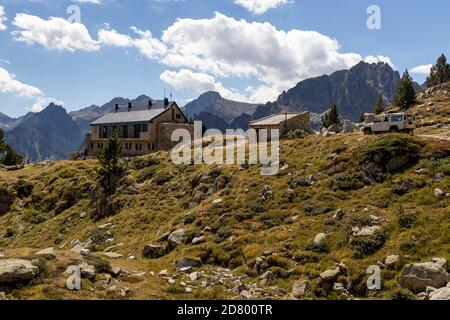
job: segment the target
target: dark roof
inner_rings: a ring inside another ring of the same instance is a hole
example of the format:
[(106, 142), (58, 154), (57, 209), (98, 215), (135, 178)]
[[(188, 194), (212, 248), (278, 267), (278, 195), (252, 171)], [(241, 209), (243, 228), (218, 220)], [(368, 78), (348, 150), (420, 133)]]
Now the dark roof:
[(138, 111), (122, 112), (112, 113), (108, 113), (103, 116), (90, 124), (92, 125), (102, 125), (122, 123), (139, 123), (148, 122), (154, 119), (166, 111), (168, 109), (161, 108), (155, 109)]

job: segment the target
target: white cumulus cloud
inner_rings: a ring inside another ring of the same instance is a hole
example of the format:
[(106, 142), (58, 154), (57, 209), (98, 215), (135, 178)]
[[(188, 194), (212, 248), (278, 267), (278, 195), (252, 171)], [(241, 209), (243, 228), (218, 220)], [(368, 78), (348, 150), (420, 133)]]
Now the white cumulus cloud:
[(7, 18), (4, 7), (0, 5), (0, 31), (3, 31), (7, 29), (5, 23), (7, 20)]
[(262, 14), (269, 10), (288, 3), (292, 3), (294, 1), (288, 0), (234, 0), (234, 3), (243, 7), (249, 11), (256, 14)]
[(373, 56), (375, 55), (369, 55), (363, 60), (366, 62), (371, 64), (373, 63), (377, 63), (381, 62), (389, 64), (395, 71), (396, 67), (393, 63), (390, 58), (385, 56), (379, 55)]
[(429, 75), (432, 67), (434, 66), (432, 64), (428, 64), (426, 65), (420, 65), (415, 67), (410, 70), (410, 73), (424, 75)]
[(334, 39), (313, 31), (304, 31), (295, 29), (288, 31), (279, 30), (269, 23), (249, 22), (228, 17), (217, 12), (212, 19), (179, 19), (163, 33), (162, 41), (169, 47), (167, 53), (161, 61), (165, 64), (174, 67), (186, 67), (218, 76), (252, 76), (271, 86), (275, 85), (279, 91), (288, 88), (301, 80), (348, 68), (363, 60), (359, 54), (353, 53), (341, 53), (339, 43)]
[(41, 90), (31, 85), (25, 84), (16, 79), (15, 75), (10, 73), (5, 69), (0, 67), (0, 93), (9, 93), (17, 95), (22, 97), (31, 98), (42, 94)]
[(99, 43), (92, 39), (86, 27), (80, 23), (71, 23), (62, 18), (54, 17), (50, 17), (47, 21), (39, 17), (22, 13), (16, 14), (13, 24), (19, 29), (12, 32), (13, 36), (16, 41), (24, 42), (29, 45), (36, 44), (41, 45), (50, 50), (68, 51), (73, 52), (77, 50), (90, 51), (95, 51), (99, 49)]
[(57, 105), (64, 106), (64, 102), (61, 101), (57, 99), (53, 98), (42, 97), (38, 97), (35, 102), (32, 106), (31, 108), (31, 112), (38, 113), (36, 112), (40, 112), (45, 108), (51, 103), (53, 103)]
[(247, 97), (237, 92), (236, 90), (225, 88), (221, 82), (217, 82), (213, 76), (202, 73), (196, 73), (186, 69), (182, 69), (178, 71), (171, 71), (167, 70), (159, 76), (161, 80), (178, 90), (191, 93), (199, 94), (208, 91), (216, 91), (220, 93), (222, 97), (237, 101), (247, 101)]

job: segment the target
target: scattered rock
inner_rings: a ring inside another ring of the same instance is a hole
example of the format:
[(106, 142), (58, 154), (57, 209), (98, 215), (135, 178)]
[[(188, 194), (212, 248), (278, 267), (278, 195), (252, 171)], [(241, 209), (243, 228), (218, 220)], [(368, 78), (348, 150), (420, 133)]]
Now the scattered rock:
[(327, 234), (323, 233), (320, 233), (316, 235), (313, 241), (314, 244), (319, 245), (321, 244), (326, 240)]
[(216, 205), (219, 204), (220, 204), (224, 201), (220, 198), (215, 200), (212, 202), (212, 203)]
[(425, 291), (427, 286), (430, 286), (436, 288), (440, 288), (446, 285), (450, 280), (450, 275), (443, 266), (439, 263), (429, 262), (424, 263), (419, 263), (409, 264), (404, 267), (402, 275), (400, 279), (400, 284), (402, 287), (410, 289), (411, 291), (418, 292)]
[(396, 269), (398, 268), (400, 259), (398, 255), (391, 255), (387, 257), (386, 258), (384, 264), (388, 269)]
[(344, 284), (340, 283), (335, 283), (337, 282), (333, 283), (332, 291), (333, 291), (339, 294), (343, 293), (345, 289)]
[(294, 284), (292, 288), (292, 293), (294, 297), (299, 297), (305, 295), (305, 294), (309, 288), (310, 284), (310, 282), (306, 280), (297, 280)]
[(429, 295), (429, 300), (450, 300), (450, 288), (447, 284), (447, 287), (445, 287), (432, 291)]
[(355, 237), (359, 237), (370, 236), (374, 235), (377, 231), (381, 230), (380, 226), (364, 226), (366, 227), (358, 228), (360, 227), (355, 227), (352, 229), (354, 238)]
[(21, 259), (5, 259), (0, 261), (0, 284), (6, 284), (18, 282), (31, 280), (39, 274), (39, 268), (31, 263), (30, 261)]
[(198, 272), (194, 272), (190, 274), (189, 273), (189, 277), (191, 281), (196, 281), (198, 278)]
[(203, 236), (199, 236), (201, 237), (195, 237), (192, 241), (191, 243), (194, 245), (202, 244), (202, 243), (206, 242), (206, 238)]
[(346, 214), (342, 209), (338, 209), (334, 215), (333, 218), (335, 220), (341, 220)]
[(265, 200), (272, 199), (274, 197), (273, 188), (268, 185), (264, 185), (262, 189), (261, 190), (260, 195), (260, 199)]
[(407, 193), (413, 189), (415, 187), (413, 182), (409, 180), (404, 180), (401, 185), (394, 186), (392, 190), (395, 194), (399, 195), (403, 195)]
[(159, 272), (159, 276), (167, 276), (168, 274), (168, 272), (165, 268), (164, 270), (162, 270)]
[(186, 243), (187, 239), (185, 232), (186, 231), (182, 228), (171, 233), (168, 238), (169, 243), (173, 245), (174, 246), (181, 245)]
[(340, 269), (339, 268), (335, 268), (337, 269), (327, 270), (320, 274), (320, 278), (322, 282), (332, 282), (335, 280), (336, 280), (340, 273)]
[(197, 260), (189, 258), (181, 258), (181, 259), (176, 261), (175, 263), (176, 269), (179, 269), (189, 267), (193, 268), (197, 267), (201, 265), (201, 262)]
[(115, 277), (118, 277), (120, 274), (122, 270), (121, 267), (117, 266), (111, 266), (110, 270), (110, 274)]
[(434, 190), (434, 195), (437, 197), (441, 197), (445, 194), (444, 193), (441, 189), (437, 188)]
[(447, 269), (448, 266), (447, 259), (439, 257), (436, 257), (431, 259), (432, 262), (441, 266), (445, 269)]
[(124, 258), (124, 255), (118, 253), (112, 252), (104, 252), (103, 255), (111, 259), (120, 259)]
[(167, 249), (165, 245), (149, 244), (151, 245), (146, 245), (143, 250), (142, 255), (144, 258), (151, 259), (157, 259), (163, 256), (167, 253)]
[(36, 252), (36, 255), (41, 256), (47, 260), (52, 260), (56, 258), (56, 256), (53, 248), (49, 248)]

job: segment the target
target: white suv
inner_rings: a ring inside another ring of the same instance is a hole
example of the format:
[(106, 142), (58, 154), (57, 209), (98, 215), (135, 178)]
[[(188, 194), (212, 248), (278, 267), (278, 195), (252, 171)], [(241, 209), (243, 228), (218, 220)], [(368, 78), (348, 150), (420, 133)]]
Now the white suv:
[(366, 134), (390, 133), (403, 132), (410, 133), (414, 131), (416, 127), (415, 120), (415, 115), (411, 113), (391, 113), (393, 114), (370, 115), (366, 118), (366, 122), (363, 127), (363, 132)]

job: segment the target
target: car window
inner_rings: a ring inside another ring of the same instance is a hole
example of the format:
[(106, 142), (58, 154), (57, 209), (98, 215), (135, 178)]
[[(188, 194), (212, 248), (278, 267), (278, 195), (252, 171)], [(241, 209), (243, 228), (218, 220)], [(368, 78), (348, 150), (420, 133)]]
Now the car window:
[(391, 121), (395, 122), (402, 121), (403, 121), (403, 116), (401, 115), (395, 115), (391, 116)]

